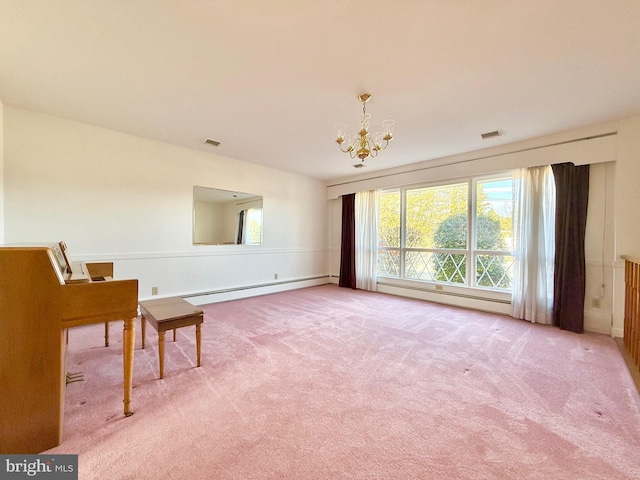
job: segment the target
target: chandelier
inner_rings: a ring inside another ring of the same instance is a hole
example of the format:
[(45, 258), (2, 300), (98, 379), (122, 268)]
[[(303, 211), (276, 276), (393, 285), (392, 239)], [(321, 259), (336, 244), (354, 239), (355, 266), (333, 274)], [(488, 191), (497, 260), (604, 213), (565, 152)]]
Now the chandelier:
[(371, 114), (367, 112), (367, 103), (371, 98), (371, 94), (367, 93), (362, 93), (357, 97), (362, 103), (362, 112), (358, 117), (360, 121), (360, 130), (357, 134), (347, 135), (346, 131), (347, 127), (344, 123), (336, 125), (338, 132), (338, 136), (336, 142), (341, 151), (348, 154), (352, 158), (358, 157), (363, 163), (368, 156), (376, 157), (380, 151), (386, 149), (393, 137), (393, 126), (396, 122), (392, 120), (383, 120), (382, 125), (385, 132), (376, 132), (370, 136), (369, 133), (369, 121), (371, 118)]
[(371, 98), (371, 94), (364, 93), (357, 96), (363, 106), (362, 112), (359, 116), (359, 120), (361, 124), (359, 133), (347, 136), (345, 123), (336, 125), (337, 131), (337, 135), (336, 142), (342, 152), (349, 154), (351, 158), (359, 158), (363, 163), (368, 156), (376, 157), (379, 152), (385, 149), (393, 138), (392, 129), (396, 121), (388, 119), (382, 122), (384, 132), (375, 132), (370, 137), (369, 130), (369, 123), (371, 115), (366, 112), (366, 104)]

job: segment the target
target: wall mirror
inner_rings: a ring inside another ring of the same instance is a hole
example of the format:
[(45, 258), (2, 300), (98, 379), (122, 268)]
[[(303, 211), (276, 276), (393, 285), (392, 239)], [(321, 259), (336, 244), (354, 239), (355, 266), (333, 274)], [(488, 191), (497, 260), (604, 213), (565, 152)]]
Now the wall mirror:
[(200, 186), (193, 186), (193, 245), (262, 245), (263, 217), (263, 199), (260, 195), (241, 192), (230, 191)]

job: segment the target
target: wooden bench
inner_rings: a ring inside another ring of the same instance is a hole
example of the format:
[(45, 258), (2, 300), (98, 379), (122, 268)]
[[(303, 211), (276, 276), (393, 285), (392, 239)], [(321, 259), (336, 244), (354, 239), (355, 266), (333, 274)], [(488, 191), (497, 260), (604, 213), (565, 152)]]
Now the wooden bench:
[(142, 348), (145, 349), (146, 323), (148, 320), (158, 333), (158, 345), (160, 376), (161, 380), (164, 376), (165, 331), (169, 330), (173, 330), (173, 340), (176, 341), (176, 329), (182, 327), (195, 325), (196, 333), (197, 367), (200, 367), (201, 361), (201, 325), (203, 322), (203, 311), (181, 298), (175, 297), (140, 302), (142, 339)]

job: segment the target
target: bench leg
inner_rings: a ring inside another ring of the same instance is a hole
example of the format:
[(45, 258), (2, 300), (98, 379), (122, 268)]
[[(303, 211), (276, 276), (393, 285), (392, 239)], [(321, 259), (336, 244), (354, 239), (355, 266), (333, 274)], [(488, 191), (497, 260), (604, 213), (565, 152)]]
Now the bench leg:
[(197, 366), (200, 367), (201, 363), (201, 324), (196, 324), (196, 337), (197, 359)]
[(108, 347), (109, 345), (109, 322), (105, 322), (105, 347)]
[(141, 315), (141, 332), (142, 337), (141, 346), (142, 349), (145, 349), (146, 329), (146, 319), (144, 315)]
[(123, 335), (123, 356), (124, 384), (124, 397), (123, 401), (124, 405), (124, 415), (129, 416), (133, 414), (130, 406), (132, 389), (132, 388), (135, 334), (135, 317), (133, 318), (124, 320)]
[(160, 379), (164, 378), (164, 364), (165, 342), (165, 332), (158, 332), (158, 347), (159, 359)]

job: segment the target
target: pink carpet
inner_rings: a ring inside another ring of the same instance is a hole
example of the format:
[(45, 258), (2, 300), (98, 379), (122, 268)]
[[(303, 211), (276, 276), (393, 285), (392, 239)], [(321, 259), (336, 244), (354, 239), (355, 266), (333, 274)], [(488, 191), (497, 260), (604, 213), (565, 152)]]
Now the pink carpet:
[(122, 416), (121, 328), (113, 322), (111, 347), (102, 346), (102, 325), (71, 330), (67, 370), (84, 372), (85, 381), (67, 386), (64, 442), (51, 453), (78, 453), (80, 479), (592, 479), (640, 479), (640, 398), (613, 339), (595, 334), (578, 335), (493, 314), (476, 312), (375, 293), (325, 286), (205, 306), (201, 368), (195, 368), (195, 328), (180, 328), (176, 344), (167, 333), (165, 379), (158, 380), (156, 331), (147, 331), (147, 349), (141, 350), (138, 323), (132, 418)]

